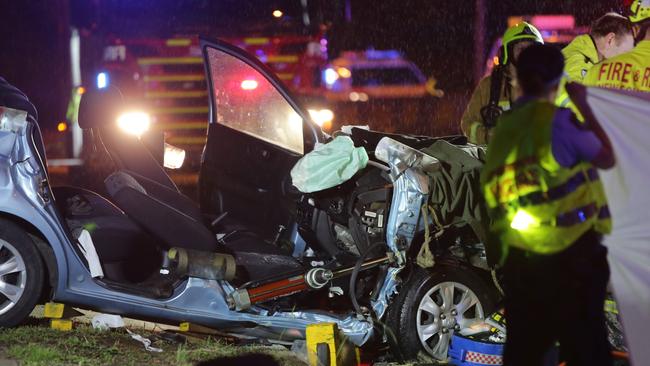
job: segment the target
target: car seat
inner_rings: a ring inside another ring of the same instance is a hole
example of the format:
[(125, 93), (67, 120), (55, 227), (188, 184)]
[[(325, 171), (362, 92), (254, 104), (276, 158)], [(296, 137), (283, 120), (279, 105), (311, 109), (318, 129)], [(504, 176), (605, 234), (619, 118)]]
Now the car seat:
[(164, 248), (176, 247), (213, 252), (232, 253), (245, 275), (239, 279), (257, 279), (303, 268), (300, 263), (277, 247), (250, 233), (243, 235), (235, 235), (223, 243), (218, 242), (215, 234), (205, 224), (200, 208), (194, 202), (179, 191), (157, 160), (152, 156), (140, 140), (134, 137), (116, 136), (117, 130), (115, 123), (117, 112), (123, 104), (121, 95), (118, 90), (110, 87), (103, 91), (89, 91), (82, 97), (79, 114), (79, 124), (82, 129), (91, 130), (94, 136), (95, 149), (105, 152), (111, 159), (115, 166), (115, 171), (106, 177), (105, 186), (110, 199), (133, 220), (158, 239)]

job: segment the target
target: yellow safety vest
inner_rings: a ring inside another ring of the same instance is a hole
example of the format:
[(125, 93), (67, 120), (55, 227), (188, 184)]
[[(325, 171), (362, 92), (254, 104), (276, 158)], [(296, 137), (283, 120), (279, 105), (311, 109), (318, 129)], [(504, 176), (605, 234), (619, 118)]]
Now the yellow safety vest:
[(636, 47), (631, 51), (606, 60), (596, 65), (589, 70), (584, 81), (585, 85), (650, 92), (650, 40), (645, 40), (638, 43)]
[(597, 49), (593, 40), (589, 34), (577, 36), (569, 45), (562, 49), (565, 62), (565, 76), (562, 80), (558, 90), (558, 94), (555, 103), (560, 107), (569, 108), (581, 118), (579, 111), (572, 102), (565, 88), (566, 83), (571, 82), (577, 82), (582, 83), (589, 70), (598, 62), (599, 58)]
[(493, 220), (492, 229), (503, 245), (509, 245), (540, 254), (552, 254), (566, 249), (588, 230), (593, 229), (606, 234), (612, 229), (604, 191), (596, 170), (590, 163), (582, 162), (571, 168), (563, 168), (553, 157), (551, 145), (553, 119), (558, 108), (547, 101), (531, 101), (503, 115), (500, 119), (488, 148), (487, 160), (480, 176), (486, 201)]

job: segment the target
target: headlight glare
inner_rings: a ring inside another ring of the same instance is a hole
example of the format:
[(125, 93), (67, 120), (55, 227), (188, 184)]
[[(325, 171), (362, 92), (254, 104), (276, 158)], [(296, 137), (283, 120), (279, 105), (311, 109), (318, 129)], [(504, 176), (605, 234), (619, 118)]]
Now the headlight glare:
[(329, 128), (334, 118), (334, 113), (329, 109), (309, 109), (308, 111), (312, 120), (322, 128)]
[(149, 129), (151, 120), (149, 114), (141, 111), (130, 111), (122, 114), (117, 118), (117, 125), (122, 131), (135, 136), (139, 137), (143, 134)]

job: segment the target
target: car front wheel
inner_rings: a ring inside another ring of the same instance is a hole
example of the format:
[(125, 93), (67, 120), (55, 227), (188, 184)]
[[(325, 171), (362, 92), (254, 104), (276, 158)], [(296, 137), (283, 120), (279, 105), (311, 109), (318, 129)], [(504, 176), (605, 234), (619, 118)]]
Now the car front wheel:
[(401, 288), (398, 296), (391, 306), (388, 318), (388, 325), (392, 330), (402, 358), (406, 360), (419, 360), (423, 361), (446, 360), (449, 344), (453, 334), (482, 320), (495, 310), (497, 296), (496, 289), (469, 268), (458, 266), (440, 266), (435, 267), (432, 272), (419, 268), (415, 270)]
[(26, 319), (37, 303), (43, 289), (44, 273), (43, 264), (40, 255), (31, 239), (21, 228), (14, 224), (6, 221), (0, 221), (0, 327), (14, 327)]

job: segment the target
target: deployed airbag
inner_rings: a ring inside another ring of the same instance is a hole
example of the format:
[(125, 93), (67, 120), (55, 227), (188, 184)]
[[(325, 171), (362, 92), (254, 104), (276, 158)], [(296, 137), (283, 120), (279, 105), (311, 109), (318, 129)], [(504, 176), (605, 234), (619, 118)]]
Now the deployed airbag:
[(302, 192), (307, 193), (320, 191), (337, 186), (347, 181), (359, 171), (365, 167), (368, 161), (368, 156), (366, 150), (361, 147), (357, 148), (350, 137), (346, 136), (338, 136), (328, 143), (317, 145), (315, 149), (301, 158), (293, 168), (291, 174), (293, 185)]

